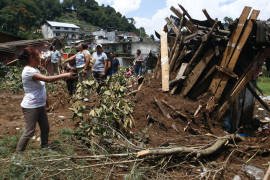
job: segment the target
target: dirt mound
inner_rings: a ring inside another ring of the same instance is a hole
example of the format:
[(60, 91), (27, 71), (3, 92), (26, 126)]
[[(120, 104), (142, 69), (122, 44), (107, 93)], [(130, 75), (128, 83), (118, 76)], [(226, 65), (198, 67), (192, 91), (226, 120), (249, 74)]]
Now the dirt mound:
[[(183, 97), (179, 95), (170, 95), (170, 93), (165, 93), (161, 91), (161, 80), (152, 79), (150, 76), (145, 78), (141, 91), (137, 92), (132, 98), (133, 101), (136, 105), (134, 109), (135, 128), (133, 130), (135, 134), (142, 132), (146, 133), (149, 137), (149, 146), (154, 147), (160, 146), (168, 144), (176, 144), (180, 145), (183, 144), (182, 140), (179, 140), (179, 137), (186, 136), (200, 135), (205, 134), (210, 132), (217, 135), (221, 136), (225, 134), (225, 133), (220, 125), (213, 129), (214, 132), (210, 131), (209, 124), (205, 119), (203, 113), (197, 113), (196, 119), (194, 115), (199, 108), (207, 102), (207, 98), (203, 97), (196, 101)], [(162, 112), (161, 107), (165, 112), (170, 116), (165, 116)], [(215, 123), (211, 123), (211, 126), (216, 125)], [(156, 100), (160, 102), (158, 106)]]

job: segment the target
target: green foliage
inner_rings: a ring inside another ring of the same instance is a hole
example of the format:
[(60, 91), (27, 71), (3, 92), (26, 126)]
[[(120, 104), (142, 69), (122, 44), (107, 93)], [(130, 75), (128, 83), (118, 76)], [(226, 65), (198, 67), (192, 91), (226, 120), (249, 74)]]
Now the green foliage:
[[(125, 134), (125, 135), (129, 135), (129, 130), (133, 125), (133, 119), (132, 115), (134, 106), (127, 97), (127, 80), (125, 76), (123, 71), (119, 73), (106, 80), (105, 85), (101, 89), (98, 96), (96, 91), (98, 87), (98, 83), (94, 80), (88, 80), (78, 84), (77, 91), (73, 97), (74, 103), (71, 109), (74, 114), (74, 118), (80, 119), (80, 124), (76, 131), (76, 134), (81, 137), (93, 138), (93, 137), (97, 138), (101, 140), (105, 138), (109, 139), (113, 137), (117, 137), (114, 129)], [(93, 103), (82, 101), (86, 98), (92, 99)]]
[(40, 38), (42, 35), (35, 30), (39, 29), (46, 20), (51, 20), (67, 22), (73, 23), (78, 25), (82, 24), (98, 26), (104, 29), (109, 28), (113, 28), (118, 30), (123, 31), (135, 32), (137, 35), (146, 36), (144, 28), (137, 29), (134, 24), (135, 24), (135, 20), (132, 18), (127, 18), (118, 12), (116, 12), (114, 8), (109, 6), (99, 6), (95, 0), (65, 0), (61, 3), (57, 0), (44, 0), (40, 1), (36, 0), (14, 0), (10, 1), (6, 0), (1, 0), (0, 5), (0, 31), (9, 32), (15, 35), (23, 38), (30, 39)]
[[(66, 158), (64, 157), (71, 156), (76, 156), (77, 145), (78, 146), (77, 142), (72, 140), (73, 134), (72, 130), (66, 129), (60, 130), (60, 136), (58, 140), (52, 140), (53, 150), (49, 151), (45, 149), (43, 150), (38, 149), (30, 150), (24, 152), (19, 154), (14, 153), (17, 142), (18, 142), (19, 136), (14, 136), (10, 137), (4, 136), (0, 136), (0, 156), (1, 160), (0, 167), (0, 179), (12, 179), (16, 180), (33, 179), (62, 179), (79, 180), (83, 179), (94, 178), (92, 168), (80, 169), (76, 169), (77, 166), (84, 166), (88, 164), (84, 159), (80, 159), (76, 160)], [(59, 158), (64, 158), (61, 160), (56, 160)], [(72, 168), (71, 171), (67, 169)]]
[[(3, 69), (2, 71), (7, 71), (7, 73), (2, 73), (0, 69), (0, 73), (4, 75), (5, 76), (0, 76), (0, 90), (4, 90), (14, 92), (12, 93), (17, 93), (22, 91), (23, 89), (22, 81), (21, 79), (21, 75), (23, 67), (19, 66), (20, 67), (14, 66), (16, 67), (11, 66), (13, 67), (8, 67), (8, 69), (4, 68)], [(4, 67), (3, 65), (2, 67)]]
[(230, 17), (226, 17), (228, 16), (224, 17), (223, 21), (224, 19), (224, 24), (223, 24), (226, 30), (227, 28), (228, 30), (229, 25), (233, 22), (233, 19)]
[(41, 1), (35, 0), (15, 0), (11, 1), (5, 1), (1, 2), (0, 7), (0, 25), (1, 23), (0, 31), (4, 31), (13, 33), (13, 34), (23, 38), (29, 39), (38, 38), (42, 35), (36, 32), (46, 20), (53, 20), (57, 16), (61, 15), (61, 7), (59, 1), (51, 0), (45, 0)]
[(264, 95), (268, 95), (269, 97), (270, 93), (270, 78), (268, 77), (259, 77), (258, 81), (257, 84), (258, 82), (258, 87), (263, 91)]

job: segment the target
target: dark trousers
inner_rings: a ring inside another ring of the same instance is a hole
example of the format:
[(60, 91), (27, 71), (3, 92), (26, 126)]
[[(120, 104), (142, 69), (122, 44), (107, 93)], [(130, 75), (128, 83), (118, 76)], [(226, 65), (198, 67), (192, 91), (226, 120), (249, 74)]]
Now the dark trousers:
[(78, 82), (78, 78), (70, 78), (72, 79), (67, 79), (66, 81), (68, 92), (69, 90), (69, 95), (71, 96), (75, 93), (77, 84)]
[(95, 72), (94, 70), (93, 75), (93, 76), (97, 81), (99, 85), (97, 89), (97, 93), (99, 93), (101, 88), (101, 87), (105, 85), (105, 82), (106, 76), (104, 76), (100, 73), (102, 72)]
[(29, 140), (33, 137), (35, 132), (36, 124), (38, 122), (40, 129), (41, 133), (40, 138), (41, 136), (41, 147), (46, 147), (48, 144), (49, 124), (46, 109), (45, 111), (45, 107), (41, 107), (37, 108), (30, 108), (32, 109), (22, 108), (22, 109), (24, 116), (25, 124), (25, 128), (24, 132), (19, 141), (17, 145), (16, 150), (17, 152), (22, 151), (24, 151), (27, 145)]
[(142, 74), (142, 65), (135, 65), (134, 68), (135, 74), (141, 76)]

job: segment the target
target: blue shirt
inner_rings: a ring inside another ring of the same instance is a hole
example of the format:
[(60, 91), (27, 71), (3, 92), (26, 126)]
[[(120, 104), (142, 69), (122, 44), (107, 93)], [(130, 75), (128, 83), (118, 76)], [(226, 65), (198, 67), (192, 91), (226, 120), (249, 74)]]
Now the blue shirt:
[(52, 51), (51, 54), (51, 63), (56, 63), (60, 60), (59, 59), (61, 56), (60, 52), (57, 50), (56, 51)]
[(119, 62), (120, 61), (116, 58), (115, 58), (111, 60), (111, 74), (115, 74), (118, 70), (118, 66), (120, 65)]
[(85, 65), (85, 59), (84, 54), (79, 52), (79, 53), (76, 54), (75, 60), (76, 64), (76, 68), (83, 68)]

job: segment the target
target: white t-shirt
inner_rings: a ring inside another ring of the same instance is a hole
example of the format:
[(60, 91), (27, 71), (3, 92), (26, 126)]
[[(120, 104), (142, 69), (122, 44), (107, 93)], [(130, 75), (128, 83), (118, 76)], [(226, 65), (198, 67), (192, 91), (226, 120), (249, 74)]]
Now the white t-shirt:
[(22, 73), (22, 80), (24, 91), (25, 92), (24, 97), (21, 103), (21, 107), (26, 108), (35, 108), (42, 107), (46, 105), (46, 93), (45, 82), (36, 80), (33, 80), (32, 77), (36, 74), (41, 72), (37, 69), (29, 66), (25, 66)]
[(92, 56), (95, 60), (95, 64), (94, 65), (93, 70), (97, 72), (101, 72), (105, 70), (104, 69), (105, 60), (108, 60), (107, 55), (103, 52), (99, 54), (96, 52), (94, 52)]

